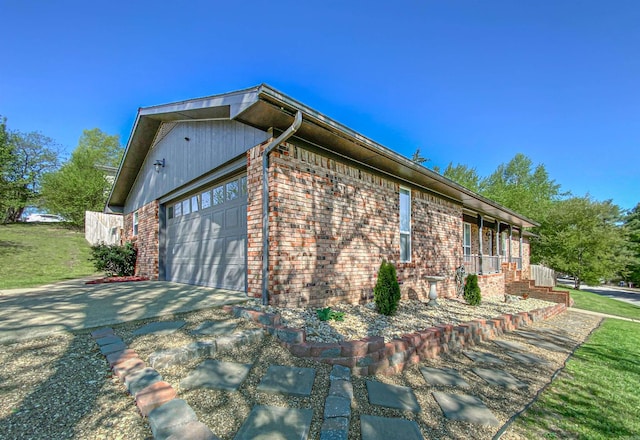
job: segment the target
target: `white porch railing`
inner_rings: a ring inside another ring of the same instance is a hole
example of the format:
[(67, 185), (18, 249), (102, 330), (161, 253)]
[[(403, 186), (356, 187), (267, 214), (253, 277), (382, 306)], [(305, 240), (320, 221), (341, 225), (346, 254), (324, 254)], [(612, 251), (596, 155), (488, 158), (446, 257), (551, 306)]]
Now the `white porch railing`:
[(522, 269), (522, 259), (519, 257), (514, 257), (486, 255), (481, 256), (476, 254), (464, 256), (464, 263), (466, 273), (478, 274), (480, 273), (484, 274), (497, 273), (501, 273), (501, 264), (509, 262), (516, 263), (518, 271)]

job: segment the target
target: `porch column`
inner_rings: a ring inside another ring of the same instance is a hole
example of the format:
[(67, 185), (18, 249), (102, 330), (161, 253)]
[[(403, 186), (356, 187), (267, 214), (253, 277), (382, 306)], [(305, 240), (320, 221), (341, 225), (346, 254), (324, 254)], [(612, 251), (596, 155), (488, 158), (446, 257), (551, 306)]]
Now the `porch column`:
[(479, 214), (478, 217), (477, 224), (478, 222), (479, 232), (479, 249), (478, 262), (479, 266), (478, 270), (478, 274), (482, 275), (483, 273), (483, 257), (482, 259), (483, 253), (483, 216)]
[(510, 223), (509, 228), (509, 234), (508, 253), (509, 263), (511, 263), (512, 251), (512, 239), (513, 231), (513, 227)]
[(496, 255), (498, 258), (498, 267), (501, 271), (501, 259), (500, 254), (501, 256), (500, 249), (500, 223), (496, 218), (495, 231), (496, 251)]
[(519, 232), (519, 256), (522, 266), (523, 248), (523, 232), (522, 227), (520, 227)]

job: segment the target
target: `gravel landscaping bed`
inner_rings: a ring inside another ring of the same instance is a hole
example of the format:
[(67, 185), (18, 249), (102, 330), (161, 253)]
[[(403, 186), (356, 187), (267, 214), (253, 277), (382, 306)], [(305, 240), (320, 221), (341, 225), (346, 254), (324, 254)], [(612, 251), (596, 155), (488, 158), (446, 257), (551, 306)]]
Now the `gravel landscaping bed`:
[(307, 340), (327, 343), (361, 339), (368, 336), (383, 336), (387, 342), (394, 338), (439, 324), (458, 324), (478, 319), (490, 319), (501, 315), (528, 311), (554, 305), (554, 303), (535, 299), (522, 300), (508, 303), (494, 298), (484, 299), (479, 306), (470, 306), (460, 299), (438, 299), (439, 307), (429, 307), (426, 303), (415, 300), (402, 300), (395, 315), (390, 317), (377, 313), (373, 301), (363, 306), (344, 304), (333, 306), (332, 310), (344, 313), (344, 321), (319, 321), (315, 309), (291, 308), (281, 308), (260, 305), (257, 301), (251, 301), (246, 304), (247, 308), (281, 314), (282, 324), (288, 327), (305, 329)]
[[(88, 333), (63, 334), (0, 346), (0, 363), (3, 367), (0, 377), (0, 438), (95, 439), (147, 439), (152, 436), (146, 421), (139, 415), (133, 398), (128, 395), (123, 385), (111, 375), (106, 362)], [(349, 438), (360, 439), (359, 415), (365, 414), (407, 418), (416, 421), (427, 438), (490, 438), (498, 430), (459, 422), (446, 421), (431, 394), (433, 390), (455, 392), (452, 388), (427, 386), (418, 367), (424, 365), (459, 369), (472, 388), (464, 392), (480, 397), (502, 423), (532, 399), (538, 389), (546, 383), (555, 369), (561, 366), (571, 349), (582, 341), (600, 320), (596, 317), (567, 312), (546, 321), (536, 323), (529, 328), (559, 329), (573, 341), (566, 346), (567, 352), (555, 353), (527, 345), (528, 352), (546, 358), (551, 364), (533, 367), (519, 364), (505, 354), (504, 349), (491, 342), (476, 346), (477, 350), (495, 354), (507, 362), (502, 368), (530, 385), (525, 389), (510, 391), (488, 385), (471, 371), (472, 362), (461, 353), (452, 353), (420, 363), (393, 377), (375, 377), (377, 381), (413, 387), (422, 410), (417, 414), (375, 406), (368, 403), (365, 377), (353, 377), (354, 397)], [(173, 367), (157, 368), (163, 377), (195, 411), (200, 421), (208, 425), (221, 439), (232, 439), (253, 406), (258, 404), (297, 408), (313, 408), (313, 417), (309, 439), (318, 439), (328, 390), (330, 366), (294, 357), (268, 335), (262, 341), (246, 345), (228, 352), (216, 354), (215, 359), (252, 364), (253, 368), (237, 392), (210, 390), (182, 390), (179, 382), (204, 359)], [(486, 300), (480, 308), (472, 308), (454, 300), (439, 300), (444, 307), (434, 310), (417, 310), (415, 304), (403, 301), (398, 315), (387, 321), (369, 307), (337, 306), (333, 310), (345, 312), (345, 322), (330, 321), (327, 337), (353, 339), (349, 335), (359, 338), (378, 328), (386, 338), (443, 322), (456, 323), (480, 317), (488, 317), (541, 307), (534, 299), (507, 304), (499, 302), (492, 306)], [(244, 319), (233, 318), (218, 308), (166, 317), (161, 320), (185, 320), (187, 325), (172, 334), (135, 336), (132, 331), (155, 319), (114, 326), (114, 330), (146, 362), (154, 351), (183, 346), (195, 341), (211, 340), (213, 336), (193, 336), (191, 331), (204, 321), (221, 319), (238, 324), (236, 332), (257, 327)], [(256, 388), (269, 365), (289, 365), (315, 368), (316, 378), (311, 396), (300, 398), (258, 392)], [(283, 314), (288, 325), (299, 326), (301, 322), (312, 321), (316, 311), (303, 311)], [(508, 333), (502, 338), (527, 344), (527, 339)], [(355, 331), (347, 330), (349, 324), (360, 327)], [(326, 333), (319, 326), (318, 337)], [(376, 317), (371, 323), (366, 316)]]

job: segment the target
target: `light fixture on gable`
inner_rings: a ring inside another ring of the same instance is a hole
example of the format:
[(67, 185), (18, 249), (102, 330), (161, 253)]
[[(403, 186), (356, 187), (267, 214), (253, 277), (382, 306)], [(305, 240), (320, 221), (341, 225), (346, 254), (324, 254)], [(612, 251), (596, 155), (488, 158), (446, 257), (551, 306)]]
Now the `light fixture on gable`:
[(164, 168), (165, 166), (165, 160), (164, 158), (161, 160), (156, 160), (153, 164), (154, 167), (156, 172), (159, 173), (161, 168)]

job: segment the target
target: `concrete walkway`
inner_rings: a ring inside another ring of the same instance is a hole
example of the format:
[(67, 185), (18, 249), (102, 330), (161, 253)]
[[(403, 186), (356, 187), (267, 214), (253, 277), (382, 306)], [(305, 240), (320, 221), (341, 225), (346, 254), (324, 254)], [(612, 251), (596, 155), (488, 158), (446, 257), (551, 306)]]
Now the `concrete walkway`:
[(572, 307), (570, 310), (578, 313), (587, 314), (604, 318), (608, 318), (628, 321), (633, 322), (640, 322), (640, 316), (639, 319), (632, 319), (630, 318), (613, 315), (597, 312)]
[(247, 300), (246, 293), (240, 292), (159, 281), (150, 281), (85, 285), (86, 280), (75, 280), (66, 282), (28, 289), (0, 290), (0, 343), (4, 343), (37, 337), (57, 332), (79, 330), (178, 313), (242, 302)]

